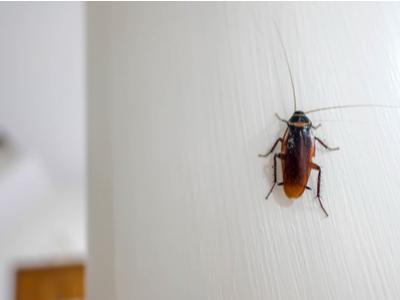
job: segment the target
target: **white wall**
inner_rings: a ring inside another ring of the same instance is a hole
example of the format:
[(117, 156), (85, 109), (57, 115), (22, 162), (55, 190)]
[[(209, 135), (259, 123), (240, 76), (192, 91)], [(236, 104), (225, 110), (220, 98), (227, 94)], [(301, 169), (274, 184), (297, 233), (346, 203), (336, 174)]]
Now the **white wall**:
[(14, 268), (23, 265), (58, 262), (67, 259), (84, 259), (86, 252), (85, 167), (85, 14), (82, 3), (1, 3), (0, 11), (0, 130), (8, 136), (8, 147), (0, 150), (0, 299), (12, 299)]
[(221, 3), (129, 4), (89, 4), (89, 85), (90, 211), (90, 252), (89, 299), (172, 299), (238, 299), (396, 299), (400, 292), (400, 236), (399, 167), (400, 137), (396, 134), (400, 112), (380, 109), (360, 109), (327, 112), (312, 115), (313, 122), (324, 124), (317, 134), (332, 145), (341, 147), (340, 152), (328, 153), (319, 147), (315, 161), (323, 167), (322, 198), (331, 217), (325, 218), (315, 199), (316, 175), (312, 176), (310, 184), (314, 190), (293, 203), (289, 202), (278, 187), (269, 201), (263, 200), (272, 180), (271, 160), (262, 160), (256, 155), (268, 149), (285, 128), (274, 118), (274, 111), (288, 118), (292, 112), (290, 83), (283, 56), (273, 24), (274, 19), (281, 29), (293, 70), (300, 106), (304, 110), (336, 104), (365, 103), (400, 103), (400, 5), (396, 3)]

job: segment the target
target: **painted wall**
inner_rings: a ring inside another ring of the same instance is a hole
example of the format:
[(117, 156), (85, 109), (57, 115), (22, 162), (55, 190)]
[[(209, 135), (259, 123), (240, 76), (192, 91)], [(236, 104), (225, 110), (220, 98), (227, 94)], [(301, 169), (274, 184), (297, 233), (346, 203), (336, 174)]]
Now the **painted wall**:
[(315, 134), (331, 145), (341, 147), (339, 152), (329, 153), (318, 147), (315, 162), (322, 166), (322, 196), (330, 217), (325, 218), (316, 201), (316, 173), (309, 180), (313, 189), (296, 202), (289, 202), (278, 187), (267, 202), (264, 198), (272, 182), (272, 159), (262, 160), (256, 154), (266, 151), (283, 132), (286, 127), (273, 116), (275, 112), (287, 118), (293, 111), (289, 77), (273, 21), (277, 23), (282, 33), (293, 72), (300, 108), (305, 110), (332, 105), (360, 103), (400, 104), (400, 5), (396, 3), (223, 3), (129, 4), (89, 4), (89, 111), (90, 193), (89, 216), (90, 250), (89, 299), (219, 299), (241, 300), (272, 299), (396, 299), (400, 292), (399, 278), (400, 274), (400, 177), (396, 174), (399, 167), (400, 137), (397, 133), (400, 111), (373, 109), (357, 109), (316, 113), (310, 116), (314, 123), (324, 124)]

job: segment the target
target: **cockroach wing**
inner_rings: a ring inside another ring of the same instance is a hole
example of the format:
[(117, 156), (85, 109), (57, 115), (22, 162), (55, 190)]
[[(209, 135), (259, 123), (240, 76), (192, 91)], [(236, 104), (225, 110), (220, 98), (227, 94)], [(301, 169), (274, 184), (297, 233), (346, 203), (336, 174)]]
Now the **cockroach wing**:
[(289, 126), (289, 127), (284, 136), (281, 150), (282, 156), (282, 170), (284, 191), (288, 198), (299, 198), (303, 193), (307, 185), (311, 170), (311, 162), (315, 152), (314, 141), (311, 135), (310, 128), (308, 127), (301, 127)]

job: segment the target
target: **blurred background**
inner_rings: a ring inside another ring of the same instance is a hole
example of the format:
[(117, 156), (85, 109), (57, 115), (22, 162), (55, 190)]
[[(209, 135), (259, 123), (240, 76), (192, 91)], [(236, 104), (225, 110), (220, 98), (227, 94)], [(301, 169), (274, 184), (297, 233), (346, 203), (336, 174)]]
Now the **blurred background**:
[(85, 40), (84, 5), (79, 3), (1, 3), (0, 8), (0, 36), (2, 43), (0, 49), (0, 238), (0, 300), (20, 299), (18, 300), (79, 299), (83, 296), (83, 278), (86, 253), (85, 184)]

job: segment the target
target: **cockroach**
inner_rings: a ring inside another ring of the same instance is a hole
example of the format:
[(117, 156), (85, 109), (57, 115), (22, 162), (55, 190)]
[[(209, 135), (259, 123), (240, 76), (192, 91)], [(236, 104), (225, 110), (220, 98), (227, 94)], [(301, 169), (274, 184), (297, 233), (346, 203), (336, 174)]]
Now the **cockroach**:
[[(319, 138), (313, 135), (313, 131), (321, 126), (321, 124), (314, 126), (307, 114), (325, 110), (361, 107), (372, 107), (399, 108), (400, 106), (367, 104), (357, 104), (333, 106), (304, 111), (297, 110), (297, 103), (293, 77), (291, 71), (287, 53), (280, 33), (278, 28), (275, 24), (286, 61), (292, 89), (294, 106), (294, 112), (288, 120), (283, 119), (276, 113), (276, 117), (287, 125), (283, 137), (278, 138), (270, 150), (265, 154), (259, 154), (260, 157), (266, 157), (272, 154), (279, 143), (281, 143), (281, 151), (274, 154), (274, 179), (273, 184), (268, 193), (266, 199), (270, 196), (276, 185), (282, 186), (286, 195), (289, 199), (297, 199), (304, 193), (305, 189), (311, 190), (307, 185), (312, 170), (318, 171), (317, 186), (317, 198), (324, 214), (328, 217), (328, 214), (321, 201), (321, 167), (312, 161), (315, 155), (316, 141), (326, 149), (332, 151), (339, 150), (339, 147), (330, 147)], [(277, 178), (277, 159), (280, 159), (283, 177), (283, 181), (278, 183)]]

